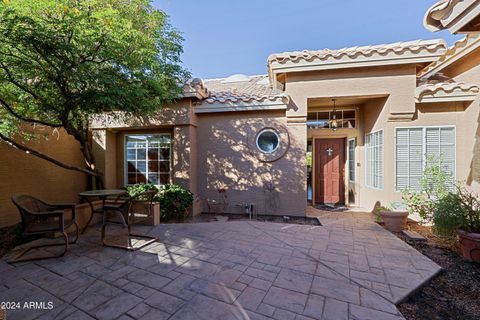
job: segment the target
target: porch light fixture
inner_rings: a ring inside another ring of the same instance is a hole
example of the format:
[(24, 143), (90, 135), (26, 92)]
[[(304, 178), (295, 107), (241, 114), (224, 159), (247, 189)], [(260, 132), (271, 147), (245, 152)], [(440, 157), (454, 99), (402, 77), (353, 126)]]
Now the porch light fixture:
[(332, 99), (333, 103), (333, 107), (332, 116), (329, 122), (330, 126), (330, 127), (334, 132), (336, 131), (338, 127), (338, 123), (336, 119), (336, 99)]

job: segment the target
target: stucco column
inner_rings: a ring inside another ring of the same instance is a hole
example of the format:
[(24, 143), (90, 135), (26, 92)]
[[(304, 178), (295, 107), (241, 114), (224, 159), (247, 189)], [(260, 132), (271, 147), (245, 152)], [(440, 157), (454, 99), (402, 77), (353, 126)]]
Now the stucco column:
[(104, 184), (106, 188), (115, 188), (119, 187), (117, 184), (117, 159), (116, 155), (117, 151), (116, 145), (116, 134), (109, 130), (104, 129), (102, 130), (93, 130), (92, 132), (93, 150), (96, 162), (97, 167), (104, 175)]
[(172, 145), (173, 149), (173, 183), (180, 185), (194, 193), (195, 197), (194, 205), (192, 210), (194, 215), (201, 212), (201, 203), (198, 198), (197, 181), (197, 128), (192, 125), (185, 125), (183, 126), (176, 126), (173, 130), (173, 141)]

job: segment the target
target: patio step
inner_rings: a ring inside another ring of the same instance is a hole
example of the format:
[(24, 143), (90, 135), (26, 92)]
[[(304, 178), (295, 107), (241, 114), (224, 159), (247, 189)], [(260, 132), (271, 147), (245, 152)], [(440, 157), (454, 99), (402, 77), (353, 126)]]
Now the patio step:
[(427, 239), (418, 233), (414, 231), (407, 230), (403, 230), (402, 233), (407, 237), (407, 241), (410, 242), (426, 242)]

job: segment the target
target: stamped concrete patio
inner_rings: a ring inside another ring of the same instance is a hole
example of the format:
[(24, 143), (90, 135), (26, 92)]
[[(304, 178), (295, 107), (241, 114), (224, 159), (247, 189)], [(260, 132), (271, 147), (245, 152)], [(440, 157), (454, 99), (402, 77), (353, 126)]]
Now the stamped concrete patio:
[(163, 225), (149, 229), (150, 234), (158, 235), (162, 241), (134, 253), (100, 246), (100, 236), (96, 227), (89, 229), (62, 259), (23, 263), (12, 266), (2, 261), (0, 265), (0, 301), (52, 301), (54, 307), (50, 310), (7, 310), (7, 319), (181, 319), (294, 319), (298, 320), (317, 319), (404, 319), (394, 305), (438, 272), (440, 267), (373, 222), (369, 215), (358, 213), (319, 214), (323, 226), (298, 225), (249, 221), (242, 221)]

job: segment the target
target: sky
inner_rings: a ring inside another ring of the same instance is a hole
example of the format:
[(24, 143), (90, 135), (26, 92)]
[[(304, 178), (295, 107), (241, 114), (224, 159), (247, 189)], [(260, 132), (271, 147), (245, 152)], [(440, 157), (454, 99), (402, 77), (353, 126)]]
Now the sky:
[(153, 5), (167, 13), (173, 26), (182, 32), (184, 39), (183, 66), (189, 70), (193, 76), (205, 79), (225, 77), (237, 73), (252, 75), (265, 74), (267, 70), (267, 59), (270, 54), (288, 51), (332, 49), (362, 45), (379, 44), (413, 40), (443, 38), (451, 45), (462, 36), (452, 36), (448, 31), (433, 33), (424, 28), (423, 19), (425, 11), (438, 0), (271, 0), (154, 0)]

